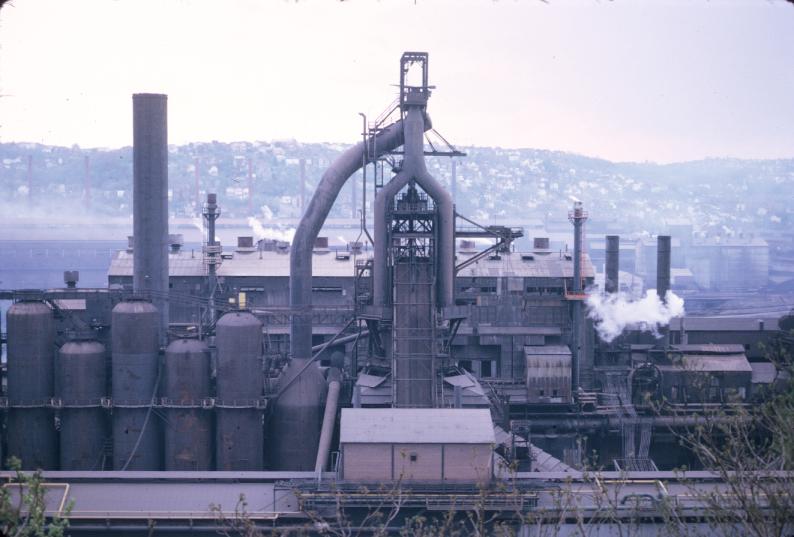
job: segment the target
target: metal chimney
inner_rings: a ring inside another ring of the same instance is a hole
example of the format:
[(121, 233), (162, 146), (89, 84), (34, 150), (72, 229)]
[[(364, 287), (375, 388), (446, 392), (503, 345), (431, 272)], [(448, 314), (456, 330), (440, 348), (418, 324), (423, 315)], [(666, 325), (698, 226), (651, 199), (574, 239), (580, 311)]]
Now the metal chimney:
[(657, 239), (657, 293), (660, 299), (665, 303), (667, 291), (670, 290), (671, 280), (671, 237), (666, 235), (660, 235)]
[(619, 290), (619, 251), (620, 237), (616, 235), (608, 235), (606, 238), (606, 253), (605, 282), (604, 289), (607, 294), (616, 294)]
[(576, 393), (580, 386), (580, 372), (585, 356), (583, 348), (584, 332), (584, 311), (581, 296), (583, 292), (582, 277), (583, 242), (583, 226), (588, 217), (580, 201), (575, 201), (573, 208), (569, 213), (569, 219), (574, 227), (573, 277), (572, 293), (574, 297), (572, 308), (572, 393)]
[(167, 136), (167, 96), (160, 94), (133, 94), (133, 195), (134, 245), (133, 288), (135, 293), (150, 297), (160, 315), (160, 332), (161, 344), (166, 344), (169, 312), (168, 303), (168, 159)]

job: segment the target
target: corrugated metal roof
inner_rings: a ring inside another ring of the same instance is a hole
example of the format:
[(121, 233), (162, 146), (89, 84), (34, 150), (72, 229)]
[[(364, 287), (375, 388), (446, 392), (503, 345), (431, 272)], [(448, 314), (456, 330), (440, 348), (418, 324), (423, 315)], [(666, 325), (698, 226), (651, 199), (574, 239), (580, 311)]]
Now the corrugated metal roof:
[(668, 370), (682, 370), (696, 372), (742, 372), (751, 373), (752, 369), (749, 362), (744, 354), (712, 355), (685, 354), (681, 362), (674, 365), (660, 365), (659, 369), (663, 371)]
[(398, 443), (491, 444), (495, 442), (492, 420), (488, 409), (412, 409), (401, 408), (381, 409), (346, 408), (342, 409), (340, 429), (340, 443)]
[(679, 351), (688, 354), (743, 354), (745, 351), (744, 346), (740, 344), (677, 344), (675, 345), (671, 345), (671, 349)]
[(563, 355), (571, 356), (571, 351), (568, 346), (562, 345), (545, 345), (541, 346), (525, 346), (524, 348), (525, 356), (529, 357), (532, 356), (540, 356)]
[[(760, 325), (759, 320), (764, 320), (764, 331), (771, 331), (778, 330), (778, 318), (733, 317), (684, 317), (684, 327), (686, 331), (760, 331)], [(681, 329), (681, 318), (675, 318), (671, 320), (670, 329), (677, 331)]]
[(754, 383), (768, 384), (774, 382), (777, 376), (777, 369), (773, 363), (765, 362), (750, 363), (752, 370), (751, 382)]
[[(252, 276), (289, 277), (290, 271), (288, 254), (266, 251), (246, 253), (234, 252), (231, 258), (223, 260), (218, 267), (217, 275), (221, 277)], [(334, 253), (312, 255), (313, 276), (338, 277), (354, 277), (355, 261), (352, 256), (347, 259), (337, 259)], [(201, 277), (207, 275), (201, 252), (182, 251), (176, 254), (169, 254), (169, 272), (171, 276), (186, 276)], [(133, 254), (126, 251), (119, 251), (111, 262), (108, 274), (115, 277), (133, 275)], [(363, 255), (358, 259), (364, 259)]]
[[(543, 256), (535, 254), (531, 260), (522, 260), (522, 253), (500, 253), (500, 259), (483, 259), (457, 272), (459, 277), (530, 277), (569, 278), (573, 277), (573, 261), (554, 253)], [(584, 278), (593, 278), (595, 273), (589, 256), (584, 254), (582, 273)]]
[[(535, 255), (533, 260), (522, 260), (521, 253), (502, 253), (499, 260), (484, 259), (460, 271), (459, 276), (466, 277), (530, 277), (569, 278), (573, 276), (573, 262), (553, 253), (546, 256)], [(247, 253), (232, 252), (224, 252), (224, 256), (231, 254), (231, 258), (224, 259), (218, 268), (217, 276), (255, 276), (288, 277), (290, 273), (289, 262), (290, 255), (268, 251)], [(313, 276), (354, 277), (355, 260), (351, 255), (348, 259), (337, 258), (334, 252), (312, 255)], [(177, 253), (169, 253), (169, 272), (171, 276), (191, 276), (200, 277), (206, 275), (206, 270), (201, 252), (183, 250)], [(108, 275), (116, 277), (133, 276), (133, 253), (126, 251), (119, 251), (111, 261)], [(583, 278), (594, 278), (593, 266), (588, 256), (584, 255)], [(358, 259), (367, 259), (363, 254)]]

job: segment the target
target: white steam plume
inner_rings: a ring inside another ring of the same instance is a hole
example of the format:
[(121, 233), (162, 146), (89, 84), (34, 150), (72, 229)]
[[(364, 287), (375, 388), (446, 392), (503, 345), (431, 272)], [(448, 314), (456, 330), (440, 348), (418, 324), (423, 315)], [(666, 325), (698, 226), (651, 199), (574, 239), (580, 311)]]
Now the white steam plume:
[(601, 339), (610, 343), (626, 329), (637, 329), (652, 333), (658, 337), (660, 328), (669, 324), (672, 317), (684, 316), (684, 300), (671, 291), (667, 291), (665, 304), (660, 300), (655, 289), (649, 289), (641, 299), (632, 301), (626, 294), (603, 295), (599, 293), (590, 294), (587, 299), (588, 317), (594, 320), (595, 327)]
[(265, 227), (254, 217), (248, 217), (248, 223), (257, 240), (266, 239), (272, 239), (291, 242), (295, 233), (295, 228), (280, 229), (269, 227)]

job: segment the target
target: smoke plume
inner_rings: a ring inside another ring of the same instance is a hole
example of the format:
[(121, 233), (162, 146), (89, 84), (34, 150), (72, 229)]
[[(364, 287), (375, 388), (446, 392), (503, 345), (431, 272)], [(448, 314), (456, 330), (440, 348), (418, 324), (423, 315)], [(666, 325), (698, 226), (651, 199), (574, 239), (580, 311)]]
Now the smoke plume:
[(588, 317), (594, 320), (594, 324), (600, 338), (606, 342), (610, 342), (620, 335), (626, 329), (637, 329), (652, 333), (658, 337), (660, 328), (668, 325), (672, 317), (684, 316), (684, 300), (671, 291), (667, 291), (665, 304), (660, 300), (654, 288), (646, 291), (645, 295), (640, 300), (632, 300), (623, 293), (612, 295), (603, 295), (599, 293), (589, 294), (586, 302), (588, 313)]
[(254, 217), (248, 217), (248, 223), (257, 240), (266, 239), (272, 239), (291, 242), (295, 233), (295, 228), (280, 229), (264, 226)]

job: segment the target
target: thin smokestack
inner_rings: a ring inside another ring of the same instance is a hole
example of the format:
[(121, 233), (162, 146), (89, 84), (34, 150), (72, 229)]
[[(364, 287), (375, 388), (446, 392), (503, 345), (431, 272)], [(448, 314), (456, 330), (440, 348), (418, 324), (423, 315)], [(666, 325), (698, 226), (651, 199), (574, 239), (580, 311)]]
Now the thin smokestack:
[(149, 296), (161, 315), (161, 343), (166, 344), (169, 313), (168, 302), (169, 277), (168, 270), (168, 167), (167, 130), (167, 96), (160, 94), (133, 94), (133, 173), (134, 177), (133, 192), (134, 242), (133, 292)]
[(569, 219), (574, 227), (573, 277), (572, 291), (574, 296), (572, 307), (572, 389), (575, 394), (581, 385), (580, 372), (583, 368), (586, 356), (583, 348), (584, 316), (583, 304), (579, 297), (583, 294), (582, 277), (583, 246), (584, 238), (584, 222), (588, 219), (581, 202), (577, 200), (574, 203), (573, 210), (569, 212)]
[(608, 235), (606, 238), (606, 255), (605, 278), (605, 293), (612, 294), (619, 292), (619, 253), (620, 237), (616, 235)]
[(657, 294), (664, 303), (667, 292), (670, 288), (671, 282), (671, 237), (660, 235), (657, 240)]

